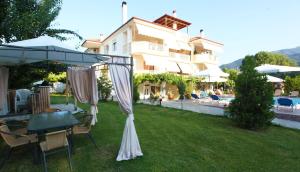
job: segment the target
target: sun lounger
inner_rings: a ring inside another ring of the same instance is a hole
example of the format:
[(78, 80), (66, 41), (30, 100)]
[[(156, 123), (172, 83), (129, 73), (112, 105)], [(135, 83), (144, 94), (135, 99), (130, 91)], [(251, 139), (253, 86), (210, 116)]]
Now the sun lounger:
[(198, 96), (198, 95), (192, 93), (191, 96), (192, 98), (196, 99), (200, 99)]
[(293, 99), (285, 98), (278, 98), (277, 101), (277, 110), (279, 110), (279, 107), (287, 107), (291, 108), (292, 111), (294, 111), (294, 104), (292, 100)]

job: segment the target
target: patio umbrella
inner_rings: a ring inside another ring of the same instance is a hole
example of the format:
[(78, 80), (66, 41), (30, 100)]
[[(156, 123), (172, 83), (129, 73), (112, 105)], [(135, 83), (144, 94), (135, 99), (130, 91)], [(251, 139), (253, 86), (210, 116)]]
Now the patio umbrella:
[(263, 73), (270, 73), (285, 72), (291, 72), (300, 71), (300, 67), (283, 66), (277, 65), (276, 65), (265, 64), (260, 66), (259, 66), (255, 68), (258, 72)]
[(207, 65), (208, 68), (207, 69), (202, 71), (198, 71), (198, 72), (194, 74), (194, 76), (205, 77), (206, 77), (204, 81), (205, 82), (225, 82), (228, 80), (224, 78), (220, 78), (223, 77), (227, 77), (230, 75), (226, 73), (221, 70), (218, 66), (214, 65)]
[(267, 76), (267, 80), (268, 82), (277, 83), (282, 83), (284, 80), (283, 79), (268, 75), (265, 76)]
[(67, 64), (71, 64), (83, 66), (90, 66), (101, 61), (108, 60), (105, 56), (98, 54), (83, 53), (72, 48), (58, 40), (54, 38), (47, 36), (41, 36), (41, 37), (5, 44), (0, 45), (0, 65), (12, 65), (30, 63), (38, 62), (48, 60), (54, 61)]

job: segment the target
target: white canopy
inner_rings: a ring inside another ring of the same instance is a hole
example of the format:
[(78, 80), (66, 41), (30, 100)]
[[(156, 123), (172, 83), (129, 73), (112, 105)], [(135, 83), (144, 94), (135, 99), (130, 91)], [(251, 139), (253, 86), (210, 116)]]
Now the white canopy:
[(225, 78), (220, 78), (223, 77), (227, 77), (230, 75), (224, 72), (216, 65), (212, 65), (206, 64), (207, 68), (206, 70), (200, 71), (194, 74), (194, 76), (205, 77), (204, 83), (205, 82), (225, 82), (228, 80)]
[[(128, 115), (125, 126), (120, 150), (117, 159), (118, 161), (132, 159), (138, 156), (142, 156), (143, 155), (140, 147), (137, 135), (135, 130), (132, 103), (132, 90), (133, 86), (130, 82), (130, 76), (132, 77), (133, 68), (132, 70), (133, 62), (132, 57), (117, 56), (85, 53), (71, 49), (64, 45), (59, 41), (47, 36), (43, 36), (38, 38), (17, 42), (6, 45), (0, 45), (0, 65), (14, 65), (37, 62), (47, 60), (59, 62), (67, 64), (73, 64), (81, 66), (91, 66), (96, 63), (102, 62), (105, 64), (109, 65), (113, 85), (117, 92), (117, 96), (122, 109)], [(98, 96), (95, 89), (91, 96)], [(94, 106), (96, 104), (94, 100), (91, 104)], [(94, 107), (94, 113), (96, 113), (96, 109)], [(93, 84), (97, 84), (94, 80)], [(82, 77), (77, 79), (83, 79)]]
[(300, 71), (300, 67), (283, 66), (278, 65), (262, 64), (264, 65), (259, 66), (255, 68), (258, 72), (263, 73), (270, 73), (285, 72), (289, 72)]
[(277, 83), (282, 83), (284, 80), (283, 79), (268, 75), (266, 75), (267, 77), (268, 82)]
[[(117, 157), (117, 161), (127, 160), (135, 158), (143, 155), (139, 142), (134, 123), (134, 118), (132, 102), (133, 92), (132, 85), (133, 83), (129, 76), (130, 76), (130, 71), (125, 66), (121, 66), (112, 64), (110, 66), (109, 64), (109, 69), (111, 78), (119, 104), (122, 110), (126, 113), (127, 117), (124, 130), (123, 132), (123, 136), (121, 146)], [(117, 59), (118, 61), (117, 62), (121, 63), (123, 59)]]
[(210, 77), (227, 77), (230, 75), (224, 72), (216, 65), (210, 65), (206, 64), (207, 68), (206, 70), (200, 71), (195, 74), (195, 76)]
[(71, 64), (85, 66), (90, 66), (97, 62), (107, 60), (107, 57), (97, 54), (92, 54), (80, 52), (75, 50), (76, 49), (71, 48), (60, 41), (54, 38), (47, 36), (42, 36), (37, 38), (21, 41), (11, 43), (4, 45), (0, 45), (0, 65), (11, 65), (38, 62), (48, 60), (54, 61), (67, 64)]
[(226, 78), (216, 77), (207, 77), (203, 80), (201, 81), (206, 82), (208, 83), (211, 82), (225, 82), (228, 80)]

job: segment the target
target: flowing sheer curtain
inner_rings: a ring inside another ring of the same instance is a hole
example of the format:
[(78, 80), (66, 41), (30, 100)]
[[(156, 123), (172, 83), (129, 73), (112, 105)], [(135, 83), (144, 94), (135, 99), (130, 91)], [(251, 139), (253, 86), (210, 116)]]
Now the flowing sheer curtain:
[(98, 99), (98, 94), (97, 81), (95, 73), (95, 69), (94, 67), (90, 68), (84, 68), (72, 67), (74, 68), (69, 68), (67, 72), (68, 82), (69, 83), (71, 88), (75, 98), (80, 102), (83, 103), (89, 103), (91, 106), (90, 111), (93, 116), (92, 125), (94, 125), (97, 121), (97, 115), (98, 111), (97, 107)]
[(6, 115), (8, 112), (7, 95), (8, 91), (8, 82), (9, 72), (8, 68), (2, 67), (0, 67), (0, 115)]
[[(138, 156), (142, 156), (143, 154), (141, 150), (134, 123), (134, 118), (132, 104), (132, 93), (130, 79), (130, 73), (126, 67), (118, 65), (111, 64), (109, 67), (110, 74), (113, 86), (114, 86), (115, 92), (121, 108), (127, 115), (127, 117), (125, 127), (123, 133), (122, 141), (119, 152), (117, 157), (117, 161), (127, 160), (135, 158)], [(113, 61), (115, 62), (119, 62), (120, 64), (123, 59), (116, 59), (119, 61)]]

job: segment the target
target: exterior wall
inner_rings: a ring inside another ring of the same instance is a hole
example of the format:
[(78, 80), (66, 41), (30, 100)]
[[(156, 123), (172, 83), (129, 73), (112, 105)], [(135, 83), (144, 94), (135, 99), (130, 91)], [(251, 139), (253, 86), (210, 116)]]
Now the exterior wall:
[[(112, 36), (106, 40), (102, 42), (101, 49), (101, 53), (105, 54), (118, 55), (129, 56), (131, 55), (130, 50), (130, 44), (132, 40), (132, 30), (130, 26), (119, 30)], [(109, 47), (109, 49), (107, 52), (107, 48), (105, 47)], [(127, 35), (124, 34), (127, 33)], [(115, 46), (115, 50), (114, 47), (114, 45)], [(115, 45), (114, 44), (115, 42)]]
[[(193, 73), (203, 70), (207, 68), (206, 64), (210, 64), (217, 65), (218, 63), (216, 53), (212, 50), (207, 50), (195, 43), (190, 41), (191, 38), (185, 33), (177, 31), (155, 24), (141, 20), (136, 19), (132, 19), (112, 34), (100, 44), (100, 53), (105, 54), (129, 56), (133, 56), (134, 66), (134, 73), (154, 73), (171, 72), (166, 70), (166, 68), (162, 68), (158, 66), (148, 67), (144, 58), (145, 55), (150, 55), (158, 61), (164, 59), (169, 61), (188, 64), (192, 66)], [(165, 88), (161, 88), (160, 92), (165, 92), (165, 97), (172, 99), (177, 99), (179, 96), (177, 86), (166, 84)], [(151, 87), (162, 87), (158, 85), (146, 83), (139, 85), (140, 99), (148, 99), (151, 92)], [(141, 35), (138, 31), (137, 25), (140, 25), (154, 29), (157, 29), (160, 34)], [(177, 50), (179, 45), (183, 45), (181, 50)], [(86, 51), (94, 51), (89, 49)]]

